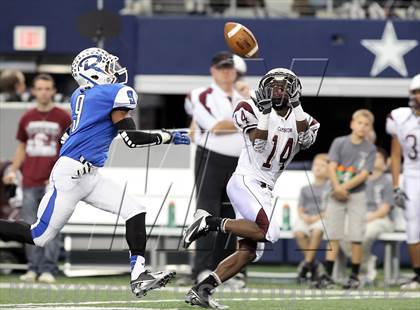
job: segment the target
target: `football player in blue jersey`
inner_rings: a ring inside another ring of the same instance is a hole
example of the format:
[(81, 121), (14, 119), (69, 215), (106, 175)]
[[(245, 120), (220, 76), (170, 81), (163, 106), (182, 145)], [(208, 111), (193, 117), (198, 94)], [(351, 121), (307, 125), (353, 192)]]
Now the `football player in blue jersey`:
[(127, 81), (127, 70), (119, 65), (117, 57), (99, 48), (88, 48), (77, 55), (72, 64), (72, 74), (80, 87), (74, 91), (71, 97), (72, 125), (62, 139), (63, 146), (60, 155), (50, 175), (51, 190), (46, 193), (38, 207), (38, 221), (32, 225), (22, 222), (0, 221), (0, 239), (7, 241), (16, 241), (43, 246), (55, 236), (69, 220), (78, 202), (83, 201), (98, 208), (121, 216), (126, 221), (126, 238), (130, 252), (131, 276), (131, 288), (136, 297), (142, 297), (146, 292), (163, 286), (176, 275), (172, 272), (150, 272), (145, 269), (145, 253), (146, 241), (145, 218), (146, 208), (130, 195), (123, 195), (124, 187), (105, 177), (97, 170), (105, 164), (111, 142), (119, 133), (128, 147), (132, 148), (171, 143), (176, 144), (189, 144), (190, 140), (184, 132), (161, 130), (152, 132), (138, 131), (129, 113), (137, 106), (137, 94), (131, 87), (124, 85)]

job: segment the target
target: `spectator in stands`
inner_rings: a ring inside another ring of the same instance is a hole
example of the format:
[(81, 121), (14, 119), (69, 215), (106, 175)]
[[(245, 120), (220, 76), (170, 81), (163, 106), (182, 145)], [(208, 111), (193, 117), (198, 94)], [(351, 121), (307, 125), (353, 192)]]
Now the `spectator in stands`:
[[(233, 56), (230, 52), (219, 52), (212, 58), (210, 71), (214, 82), (209, 86), (196, 89), (191, 92), (189, 98), (196, 127), (200, 130), (199, 134), (194, 136), (197, 147), (195, 159), (195, 175), (197, 195), (197, 209), (203, 209), (216, 216), (235, 218), (234, 212), (226, 193), (226, 185), (237, 164), (237, 161), (244, 143), (243, 138), (234, 125), (232, 119), (232, 115), (235, 105), (242, 97), (233, 87), (237, 77), (237, 71), (235, 70)], [(212, 233), (207, 236), (198, 240), (193, 271), (193, 277), (199, 282), (207, 277), (210, 272), (215, 269), (219, 262), (234, 252), (236, 248), (236, 238), (222, 233)], [(233, 280), (229, 283), (240, 286), (244, 285), (243, 280)]]
[(314, 157), (312, 167), (312, 171), (314, 178), (314, 182), (302, 188), (300, 194), (298, 204), (298, 217), (296, 222), (293, 227), (293, 231), (298, 245), (302, 251), (304, 256), (304, 264), (298, 276), (298, 283), (306, 283), (308, 271), (311, 273), (311, 282), (315, 281), (317, 277), (317, 268), (318, 264), (315, 261), (316, 252), (320, 244), (324, 230), (322, 220), (324, 213), (321, 209), (321, 199), (326, 190), (326, 182), (328, 178), (328, 159), (327, 154), (319, 154)]
[[(377, 275), (376, 268), (376, 261), (377, 257), (371, 254), (371, 249), (374, 242), (379, 236), (382, 233), (394, 231), (393, 224), (390, 218), (390, 212), (394, 202), (393, 197), (393, 187), (389, 176), (384, 174), (388, 167), (388, 153), (383, 149), (378, 147), (376, 155), (373, 173), (369, 177), (366, 183), (367, 207), (367, 212), (366, 216), (367, 220), (366, 231), (362, 244), (363, 250), (363, 259), (361, 269), (366, 271), (366, 280), (370, 283), (374, 281)], [(350, 256), (349, 248), (346, 244), (342, 247), (346, 255)]]
[[(25, 222), (33, 224), (37, 218), (37, 211), (40, 201), (45, 193), (50, 173), (58, 157), (60, 145), (59, 141), (65, 130), (69, 127), (71, 120), (68, 113), (54, 105), (52, 99), (55, 93), (54, 79), (48, 74), (40, 74), (34, 78), (32, 92), (36, 99), (36, 107), (26, 112), (20, 119), (17, 134), (18, 145), (12, 162), (11, 171), (2, 179), (5, 184), (15, 183), (17, 170), (21, 169), (23, 177), (23, 190), (22, 217)], [(53, 283), (58, 270), (57, 263), (60, 247), (59, 236), (43, 248), (27, 245), (28, 272), (20, 278), (24, 281), (35, 281), (39, 275), (38, 281), (49, 283)]]
[(0, 159), (0, 219), (16, 220), (19, 219), (19, 213), (22, 201), (21, 184), (21, 175), (19, 172), (16, 178), (15, 183), (9, 184), (5, 184), (2, 180), (4, 176), (8, 174), (11, 168), (11, 161), (4, 161)]
[(333, 286), (332, 274), (333, 268), (339, 249), (339, 241), (344, 239), (345, 218), (347, 214), (349, 224), (348, 238), (351, 242), (352, 264), (352, 270), (351, 275), (343, 288), (350, 289), (359, 287), (360, 283), (358, 276), (363, 256), (361, 243), (364, 239), (366, 227), (366, 214), (367, 210), (366, 195), (366, 181), (369, 175), (373, 171), (376, 151), (376, 147), (366, 139), (373, 128), (374, 116), (369, 110), (361, 109), (353, 113), (350, 127), (352, 131), (350, 135), (339, 137), (334, 140), (329, 151), (329, 177), (332, 187), (331, 193), (325, 199), (326, 232), (330, 240), (329, 245), (332, 249), (326, 252), (326, 260), (325, 264), (326, 272), (318, 281), (317, 287), (321, 288)]
[(26, 87), (25, 78), (22, 72), (17, 70), (4, 70), (0, 75), (0, 101), (5, 102), (18, 102), (22, 101), (22, 95), (25, 91)]

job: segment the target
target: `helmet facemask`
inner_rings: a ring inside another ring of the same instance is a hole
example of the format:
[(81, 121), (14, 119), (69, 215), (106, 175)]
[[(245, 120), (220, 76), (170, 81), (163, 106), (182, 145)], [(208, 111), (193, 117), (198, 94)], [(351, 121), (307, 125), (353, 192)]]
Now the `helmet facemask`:
[(296, 90), (302, 88), (299, 79), (294, 75), (284, 72), (275, 72), (265, 75), (261, 80), (259, 86), (261, 88), (271, 88), (273, 96), (272, 99), (273, 109), (279, 110), (292, 106), (288, 103), (290, 98), (296, 91)]
[(119, 58), (115, 56), (111, 55), (111, 59), (108, 62), (105, 68), (105, 70), (113, 79), (112, 83), (119, 83), (124, 84), (128, 82), (128, 73), (126, 67), (122, 67), (118, 61)]
[(264, 89), (270, 89), (270, 93), (272, 93), (272, 103), (273, 109), (278, 110), (280, 110), (288, 106), (289, 98), (287, 94), (288, 93), (284, 91), (286, 85), (285, 81), (281, 81), (277, 80), (273, 78), (269, 81), (268, 81), (264, 87)]

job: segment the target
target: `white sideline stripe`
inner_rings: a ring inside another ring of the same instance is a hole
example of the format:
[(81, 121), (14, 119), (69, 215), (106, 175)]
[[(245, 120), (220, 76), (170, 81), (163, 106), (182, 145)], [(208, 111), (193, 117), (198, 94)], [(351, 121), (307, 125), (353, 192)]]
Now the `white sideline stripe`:
[[(144, 304), (148, 303), (152, 303), (185, 302), (182, 298), (179, 299), (148, 300), (138, 300), (106, 301), (78, 302), (56, 303), (33, 303), (11, 304), (0, 304), (1, 307), (9, 307), (7, 308), (18, 307), (23, 306), (30, 307), (33, 309), (41, 306), (44, 310), (46, 306), (50, 306), (57, 310), (57, 306), (76, 306), (104, 304), (127, 304), (140, 303)], [(281, 298), (277, 297), (271, 298), (254, 298), (256, 297), (248, 298), (216, 298), (216, 300), (221, 301), (236, 301), (240, 302), (245, 301), (285, 301), (285, 300), (289, 301), (328, 300), (353, 300), (366, 299), (366, 296), (345, 296), (311, 297), (287, 297)], [(406, 299), (419, 298), (417, 297), (412, 297), (404, 296), (406, 297), (394, 298), (392, 299)], [(382, 296), (371, 296), (372, 299), (387, 299)], [(107, 308), (102, 308), (96, 307), (93, 309), (109, 309)], [(70, 308), (66, 307), (64, 308), (67, 310)], [(81, 308), (75, 307), (76, 310)], [(132, 309), (139, 309), (137, 308), (129, 308)], [(111, 308), (114, 309), (120, 309), (118, 308)]]
[(238, 24), (233, 28), (233, 29), (229, 31), (227, 35), (229, 39), (230, 38), (233, 37), (242, 27), (242, 25)]
[[(293, 299), (295, 296), (305, 298), (307, 297), (312, 298), (324, 298), (328, 296), (347, 297), (356, 297), (367, 298), (371, 297), (380, 298), (420, 298), (420, 291), (395, 291), (373, 290), (350, 291), (342, 290), (329, 290), (307, 289), (286, 289), (276, 288), (268, 289), (266, 288), (262, 289), (256, 288), (234, 289), (219, 287), (216, 292), (221, 295), (230, 293), (239, 294), (270, 294), (271, 296), (280, 295), (287, 295), (283, 298), (291, 298), (289, 295), (291, 295)], [(40, 289), (63, 290), (72, 290), (83, 291), (87, 290), (124, 291), (130, 291), (128, 285), (81, 285), (73, 284), (69, 285), (63, 284), (51, 284), (53, 285), (34, 283), (0, 283), (0, 289)], [(178, 286), (176, 287), (165, 287), (158, 290), (160, 291), (178, 293), (185, 293), (191, 288), (186, 286), (182, 287)]]

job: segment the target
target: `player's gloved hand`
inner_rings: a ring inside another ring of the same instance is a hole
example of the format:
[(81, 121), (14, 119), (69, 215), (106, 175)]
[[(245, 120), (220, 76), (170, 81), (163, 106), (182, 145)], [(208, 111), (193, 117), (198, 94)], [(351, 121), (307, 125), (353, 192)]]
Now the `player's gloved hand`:
[(398, 188), (394, 188), (393, 192), (394, 202), (396, 206), (400, 208), (405, 209), (405, 200), (408, 200), (408, 196), (406, 194), (401, 188), (397, 187)]
[(289, 87), (287, 87), (287, 93), (289, 98), (289, 102), (292, 107), (295, 108), (300, 105), (300, 98), (302, 90), (302, 87), (299, 79), (297, 78), (296, 78), (293, 83), (289, 84)]
[(172, 131), (172, 132), (165, 129), (162, 129), (162, 132), (170, 135), (170, 139), (164, 142), (164, 143), (168, 144), (171, 143), (177, 145), (181, 144), (188, 145), (192, 142), (191, 141), (187, 131)]
[(255, 91), (255, 98), (251, 96), (251, 98), (256, 106), (259, 110), (261, 112), (264, 114), (269, 114), (271, 111), (272, 107), (272, 103), (273, 89), (268, 87), (267, 88), (261, 89), (261, 88)]
[(190, 138), (187, 131), (174, 131), (173, 133), (172, 131), (172, 136), (171, 143), (174, 144), (178, 145), (179, 144), (189, 145), (191, 142)]
[(298, 135), (298, 142), (303, 150), (308, 148), (314, 143), (315, 139), (315, 134), (312, 130), (308, 129), (305, 131), (299, 132)]
[(70, 133), (70, 126), (63, 134), (60, 139), (60, 144), (63, 145), (64, 145), (64, 144), (69, 137)]
[(75, 174), (75, 175), (72, 176), (72, 179), (77, 179), (81, 177), (86, 174), (90, 173), (93, 170), (94, 166), (82, 156), (79, 159), (82, 164), (82, 167), (77, 170)]

